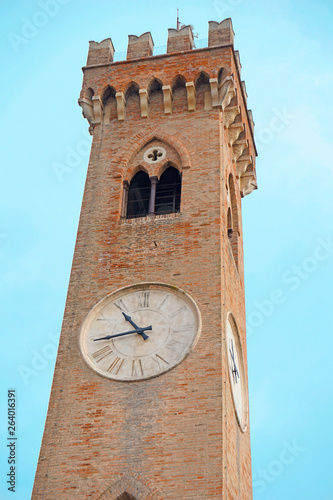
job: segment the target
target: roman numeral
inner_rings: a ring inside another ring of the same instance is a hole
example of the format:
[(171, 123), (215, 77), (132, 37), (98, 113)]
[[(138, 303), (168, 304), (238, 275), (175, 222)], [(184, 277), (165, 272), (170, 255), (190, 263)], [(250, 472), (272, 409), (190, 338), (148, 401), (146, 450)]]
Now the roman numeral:
[(118, 374), (118, 373), (125, 362), (127, 360), (118, 357), (117, 356), (108, 368), (107, 371), (110, 373)]
[(140, 308), (149, 307), (149, 291), (144, 291), (146, 292), (139, 293), (138, 296), (139, 306)]
[(186, 325), (181, 325), (176, 328), (173, 329), (173, 331), (174, 333), (187, 332), (193, 329), (194, 325), (192, 324), (184, 324)]
[(170, 339), (165, 346), (168, 349), (178, 353), (178, 352), (184, 348), (184, 344), (176, 340)]
[(158, 354), (156, 354), (152, 356), (152, 359), (158, 364), (159, 368), (165, 368), (166, 365), (169, 365), (169, 362), (163, 358), (163, 357)]
[(128, 309), (123, 300), (121, 299), (115, 302), (114, 303), (115, 306), (122, 311), (128, 311)]
[(186, 306), (182, 306), (182, 307), (175, 311), (169, 314), (168, 317), (173, 318), (177, 315), (181, 313), (182, 311), (186, 311), (187, 310)]
[[(104, 358), (109, 355), (113, 352), (109, 346), (106, 346), (96, 351), (92, 354), (92, 356), (96, 361), (97, 362), (101, 361)], [(98, 358), (100, 359), (97, 359)]]
[(139, 377), (144, 375), (143, 369), (142, 367), (142, 363), (140, 359), (136, 360), (133, 360), (132, 363), (132, 376), (135, 377)]
[(162, 307), (165, 303), (169, 297), (169, 295), (166, 295), (163, 299), (161, 303), (158, 307), (158, 309), (161, 309)]

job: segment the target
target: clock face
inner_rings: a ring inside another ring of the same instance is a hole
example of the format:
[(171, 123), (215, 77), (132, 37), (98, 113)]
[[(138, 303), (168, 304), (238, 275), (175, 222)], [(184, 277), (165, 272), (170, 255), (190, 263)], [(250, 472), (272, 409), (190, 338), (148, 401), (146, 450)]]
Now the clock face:
[(201, 325), (201, 319), (199, 310), (192, 298), (180, 289), (165, 284), (155, 283), (143, 283), (123, 288), (108, 295), (95, 305), (86, 318), (81, 329), (80, 341), (81, 351), (87, 365), (101, 375), (111, 379), (122, 381), (134, 381), (148, 379), (159, 375), (169, 370), (181, 362), (189, 353), (194, 346), (200, 333)]
[(244, 376), (244, 368), (238, 331), (235, 320), (230, 312), (227, 319), (226, 328), (227, 354), (228, 359), (229, 375), (235, 410), (240, 427), (242, 431), (246, 431), (247, 419), (247, 407), (246, 384)]

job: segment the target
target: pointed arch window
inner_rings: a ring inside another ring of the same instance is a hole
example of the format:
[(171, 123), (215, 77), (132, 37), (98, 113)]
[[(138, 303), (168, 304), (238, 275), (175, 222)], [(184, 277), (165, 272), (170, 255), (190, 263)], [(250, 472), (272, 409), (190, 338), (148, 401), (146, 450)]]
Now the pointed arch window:
[(149, 208), (149, 204), (151, 189), (151, 183), (149, 177), (147, 173), (143, 171), (139, 171), (133, 178), (128, 188), (127, 204), (126, 213), (126, 218), (144, 217), (148, 214)]
[(170, 166), (164, 172), (159, 180), (154, 176), (149, 178), (148, 174), (143, 171), (139, 171), (133, 178), (129, 184), (125, 180), (124, 184), (123, 201), (122, 216), (128, 219), (133, 218), (144, 217), (148, 215), (160, 215), (180, 212), (181, 190), (181, 176), (179, 172), (176, 168)]
[(173, 167), (168, 167), (162, 175), (157, 185), (156, 191), (155, 210), (155, 214), (160, 214), (175, 213), (180, 211), (181, 183), (181, 178), (178, 170)]

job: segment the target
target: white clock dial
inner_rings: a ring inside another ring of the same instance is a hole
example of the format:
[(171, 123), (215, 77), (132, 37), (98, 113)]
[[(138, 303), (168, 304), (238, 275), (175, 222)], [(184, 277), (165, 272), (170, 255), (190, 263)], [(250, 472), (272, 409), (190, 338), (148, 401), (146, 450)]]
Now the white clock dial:
[(81, 329), (80, 344), (83, 356), (87, 364), (99, 374), (111, 379), (123, 381), (143, 380), (157, 376), (169, 370), (181, 362), (189, 353), (194, 346), (200, 332), (201, 324), (201, 319), (199, 310), (192, 298), (180, 289), (165, 284), (155, 283), (143, 283), (123, 288), (103, 298), (88, 314)]
[(244, 376), (244, 368), (239, 335), (236, 323), (231, 313), (229, 313), (226, 324), (226, 332), (227, 352), (230, 381), (235, 410), (240, 428), (245, 432), (247, 421), (247, 407), (246, 384)]

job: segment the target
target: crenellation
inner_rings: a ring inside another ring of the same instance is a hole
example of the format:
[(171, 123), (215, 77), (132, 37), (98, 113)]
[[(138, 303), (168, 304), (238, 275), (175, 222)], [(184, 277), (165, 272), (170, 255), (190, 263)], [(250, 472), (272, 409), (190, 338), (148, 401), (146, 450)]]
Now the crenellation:
[(102, 64), (112, 63), (114, 58), (114, 47), (111, 38), (107, 38), (100, 42), (90, 41), (89, 44), (89, 48), (87, 60), (87, 66)]
[(227, 18), (219, 23), (215, 21), (209, 21), (208, 44), (209, 47), (225, 45), (234, 45), (234, 33), (231, 18)]
[(128, 37), (127, 60), (133, 60), (133, 59), (149, 57), (153, 55), (153, 51), (154, 43), (150, 32), (147, 32), (139, 36), (133, 35), (129, 35)]
[(178, 30), (171, 28), (168, 30), (167, 51), (168, 54), (176, 52), (191, 50), (195, 47), (193, 35), (191, 26), (187, 25)]

